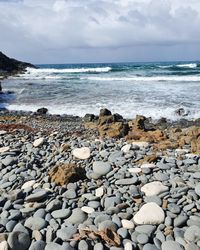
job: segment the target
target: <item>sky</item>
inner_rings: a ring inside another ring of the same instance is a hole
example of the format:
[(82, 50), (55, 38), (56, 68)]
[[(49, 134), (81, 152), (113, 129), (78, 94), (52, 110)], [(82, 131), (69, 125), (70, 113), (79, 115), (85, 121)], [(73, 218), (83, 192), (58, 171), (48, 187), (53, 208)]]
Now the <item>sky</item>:
[(177, 61), (200, 60), (200, 0), (0, 0), (0, 51), (11, 57), (37, 64), (42, 63), (77, 63), (100, 62), (132, 62), (155, 61)]

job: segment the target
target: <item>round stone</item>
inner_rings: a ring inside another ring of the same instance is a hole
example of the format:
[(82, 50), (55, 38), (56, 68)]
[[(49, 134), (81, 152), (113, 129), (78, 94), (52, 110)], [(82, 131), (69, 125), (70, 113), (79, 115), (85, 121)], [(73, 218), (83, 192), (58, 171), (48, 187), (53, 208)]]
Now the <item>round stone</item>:
[(58, 230), (57, 231), (57, 237), (64, 241), (67, 241), (73, 237), (73, 236), (77, 231), (77, 227), (75, 226), (68, 226), (70, 227), (65, 227)]
[(43, 144), (45, 139), (42, 137), (38, 139), (36, 139), (33, 143), (33, 145), (34, 147), (38, 147)]
[(86, 147), (81, 147), (83, 148), (75, 148), (72, 152), (73, 156), (79, 159), (80, 159), (84, 160), (89, 158), (90, 156), (90, 148)]
[(184, 239), (189, 242), (196, 242), (200, 240), (200, 227), (199, 227), (195, 225), (193, 225), (186, 229), (184, 236)]
[(164, 241), (162, 244), (162, 250), (171, 250), (169, 249), (178, 250), (183, 250), (183, 249), (179, 243), (171, 240), (167, 240), (169, 241)]
[(152, 196), (157, 195), (168, 190), (168, 187), (163, 185), (162, 183), (158, 181), (153, 181), (155, 182), (148, 183), (144, 185), (141, 189), (141, 191), (145, 193), (146, 196)]
[(21, 189), (24, 189), (32, 187), (36, 182), (35, 180), (31, 180), (26, 182), (22, 185)]
[(47, 223), (45, 220), (39, 217), (35, 218), (34, 217), (30, 217), (25, 221), (24, 226), (32, 230), (40, 230), (46, 227)]
[(112, 168), (111, 167), (110, 163), (101, 161), (97, 161), (93, 162), (93, 169), (94, 173), (100, 176), (106, 175), (107, 173), (111, 171)]
[(9, 234), (8, 239), (7, 241), (9, 246), (11, 250), (27, 250), (29, 248), (31, 241), (29, 235), (25, 233), (21, 232), (17, 231), (19, 232), (13, 232)]
[(83, 206), (81, 209), (82, 211), (88, 214), (93, 213), (95, 211), (94, 208), (87, 206)]
[(144, 224), (159, 224), (163, 222), (165, 218), (165, 215), (163, 209), (156, 204), (157, 203), (151, 202), (150, 203), (144, 204), (136, 214), (135, 214), (133, 219), (135, 223), (139, 225)]
[(118, 229), (116, 224), (109, 220), (106, 220), (104, 221), (100, 223), (99, 222), (98, 229), (100, 231), (106, 231), (104, 230), (109, 229), (116, 232), (117, 230)]
[(60, 210), (56, 210), (51, 213), (52, 217), (56, 219), (61, 219), (68, 218), (70, 216), (71, 212), (71, 210), (69, 209), (58, 209)]
[(76, 209), (73, 209), (71, 216), (67, 219), (65, 220), (68, 222), (72, 224), (79, 224), (84, 222), (87, 218), (87, 214), (84, 212), (79, 208), (74, 208)]
[(139, 244), (143, 244), (143, 245), (147, 243), (148, 243), (149, 239), (148, 235), (143, 233), (144, 234), (140, 234), (137, 236), (137, 240)]
[(39, 241), (33, 242), (30, 247), (29, 250), (44, 250), (45, 249), (45, 245), (46, 245), (44, 241), (40, 240)]
[(102, 197), (104, 194), (104, 188), (102, 187), (100, 187), (96, 189), (95, 192), (95, 196), (98, 197)]
[(128, 229), (133, 229), (134, 227), (134, 223), (132, 221), (124, 219), (121, 220), (122, 226), (123, 228)]

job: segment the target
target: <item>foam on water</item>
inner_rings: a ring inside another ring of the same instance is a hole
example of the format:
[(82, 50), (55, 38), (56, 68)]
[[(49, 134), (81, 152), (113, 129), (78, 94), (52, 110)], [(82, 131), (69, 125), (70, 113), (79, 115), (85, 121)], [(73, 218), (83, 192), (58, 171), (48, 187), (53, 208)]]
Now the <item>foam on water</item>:
[(175, 113), (175, 109), (182, 108), (190, 114), (186, 117), (192, 119), (200, 117), (200, 100), (199, 96), (200, 88), (200, 70), (199, 63), (172, 63), (141, 64), (104, 64), (72, 65), (44, 65), (37, 69), (29, 69), (26, 73), (13, 78), (5, 80), (4, 90), (15, 91), (15, 100), (8, 100), (5, 104), (7, 108), (14, 110), (36, 111), (38, 108), (45, 107), (53, 114), (67, 114), (83, 116), (87, 113), (93, 113), (97, 115), (100, 109), (106, 107), (112, 111), (121, 114), (126, 118), (132, 118), (139, 114), (156, 119), (164, 117), (174, 120), (179, 118)]

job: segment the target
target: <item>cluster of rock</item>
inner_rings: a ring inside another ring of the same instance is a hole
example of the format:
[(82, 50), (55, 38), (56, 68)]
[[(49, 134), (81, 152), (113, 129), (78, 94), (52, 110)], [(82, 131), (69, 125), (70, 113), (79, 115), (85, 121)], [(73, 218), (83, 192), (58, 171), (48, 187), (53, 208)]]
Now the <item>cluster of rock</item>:
[[(95, 135), (85, 139), (76, 135), (65, 136), (62, 130), (49, 134), (19, 129), (11, 131), (0, 131), (0, 249), (24, 250), (28, 249), (33, 250), (71, 250), (76, 249), (85, 250), (90, 249), (101, 250), (105, 249), (118, 250), (124, 249), (165, 250), (200, 250), (200, 157), (196, 154), (191, 154), (191, 147), (188, 143), (183, 149), (178, 148), (155, 152), (152, 142), (142, 141), (133, 141), (128, 142), (124, 139), (107, 138), (99, 140)], [(105, 129), (108, 124), (121, 122), (121, 126), (126, 126), (119, 116), (113, 121), (113, 116), (104, 113), (99, 119), (98, 126), (105, 126), (102, 130), (103, 136), (109, 129)], [(144, 131), (143, 124), (140, 120), (136, 129)]]
[(163, 150), (173, 148), (181, 148), (187, 145), (191, 145), (191, 152), (200, 152), (200, 126), (192, 126), (188, 128), (176, 128), (170, 127), (166, 129), (162, 129), (152, 123), (149, 127), (149, 122), (147, 118), (143, 116), (137, 115), (135, 119), (127, 122), (123, 117), (118, 114), (114, 114), (112, 115), (110, 111), (106, 109), (102, 109), (98, 118), (93, 115), (86, 115), (84, 119), (86, 128), (90, 128), (97, 129), (101, 137), (121, 138), (126, 136), (127, 141), (145, 141), (154, 144), (154, 148), (158, 150)]

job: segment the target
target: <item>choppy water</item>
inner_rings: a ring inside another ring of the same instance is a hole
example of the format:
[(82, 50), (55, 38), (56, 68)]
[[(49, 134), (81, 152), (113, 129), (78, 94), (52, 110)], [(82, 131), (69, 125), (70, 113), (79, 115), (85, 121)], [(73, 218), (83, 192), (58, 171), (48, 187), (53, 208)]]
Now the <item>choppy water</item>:
[(41, 107), (47, 107), (52, 114), (70, 114), (82, 116), (88, 113), (98, 114), (100, 108), (106, 107), (112, 111), (119, 113), (127, 118), (135, 117), (136, 114), (142, 114), (146, 116), (154, 118), (165, 117), (172, 119), (178, 118), (174, 113), (175, 109), (182, 108), (189, 112), (188, 118), (200, 118), (200, 63), (196, 62), (172, 63), (131, 63), (109, 64), (87, 64), (65, 65), (61, 64), (49, 65), (38, 65), (40, 69), (32, 69), (28, 68), (26, 73), (7, 80), (3, 83), (4, 90), (10, 91), (14, 91), (13, 98), (4, 102), (7, 108), (13, 110), (30, 110), (34, 111)]

